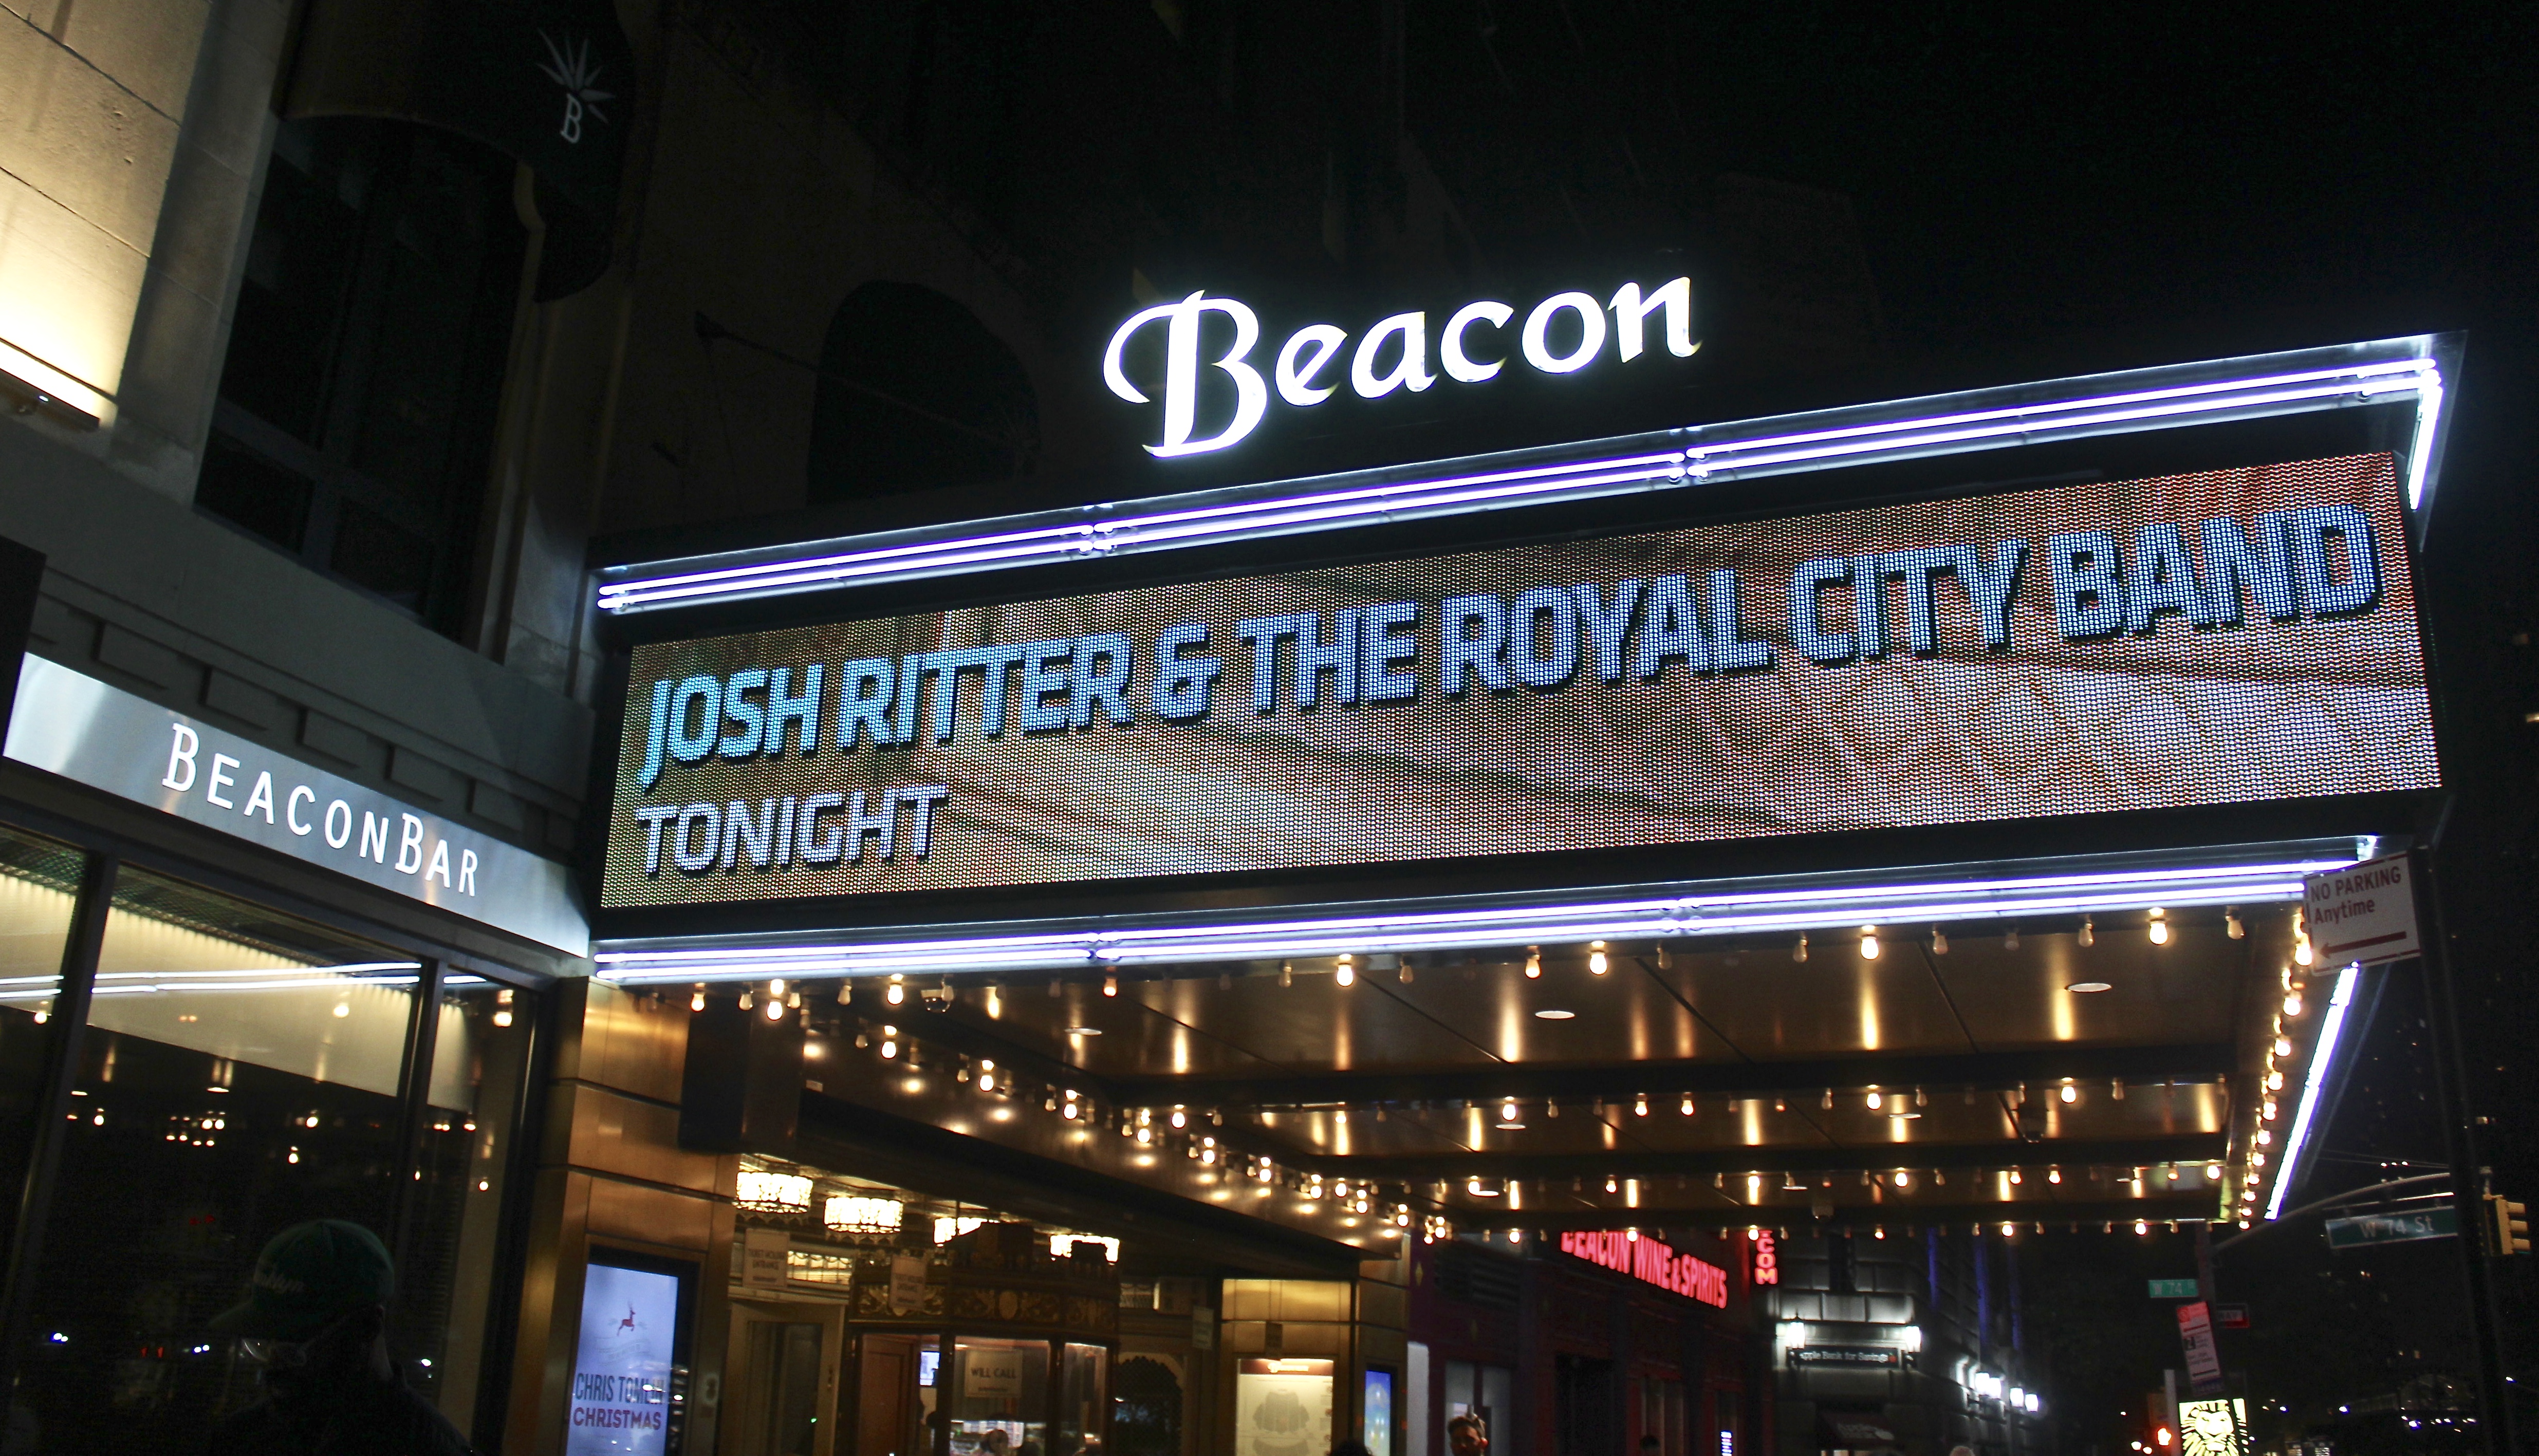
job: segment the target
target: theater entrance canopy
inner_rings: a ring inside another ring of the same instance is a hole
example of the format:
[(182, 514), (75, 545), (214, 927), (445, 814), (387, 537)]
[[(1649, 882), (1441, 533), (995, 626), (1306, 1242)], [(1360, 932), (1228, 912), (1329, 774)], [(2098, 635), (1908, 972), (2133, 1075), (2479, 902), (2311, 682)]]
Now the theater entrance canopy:
[(826, 1114), (962, 1158), (1035, 1167), (1200, 1220), (1258, 1220), (1338, 1247), (1459, 1229), (1956, 1224), (2085, 1224), (2264, 1217), (2298, 1160), (2368, 987), (2312, 955), (2297, 912), (2303, 876), (2405, 848), (2429, 827), (2443, 786), (2412, 564), (2436, 485), (2454, 338), (2404, 339), (2019, 385), (1515, 452), (605, 568), (597, 598), (627, 663), (599, 920), (601, 977), (764, 1022), (747, 1070)]

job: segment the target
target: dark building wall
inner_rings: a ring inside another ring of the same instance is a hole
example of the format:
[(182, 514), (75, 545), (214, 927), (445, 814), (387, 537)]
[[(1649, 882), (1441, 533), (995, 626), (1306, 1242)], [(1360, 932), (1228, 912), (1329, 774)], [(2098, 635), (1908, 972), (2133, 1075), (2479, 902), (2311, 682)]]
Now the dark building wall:
[(1493, 1456), (1588, 1456), (1592, 1453), (1637, 1452), (1643, 1436), (1657, 1436), (1663, 1456), (1714, 1456), (1722, 1427), (1736, 1432), (1735, 1454), (1762, 1449), (1764, 1374), (1757, 1357), (1748, 1267), (1739, 1240), (1681, 1234), (1673, 1245), (1728, 1270), (1729, 1307), (1715, 1308), (1565, 1255), (1530, 1235), (1515, 1245), (1497, 1235), (1414, 1246), (1411, 1256), (1408, 1338), (1429, 1348), (1428, 1390), (1408, 1394), (1431, 1402), (1427, 1450), (1410, 1449), (1405, 1456), (1444, 1456), (1446, 1420), (1459, 1396), (1450, 1367), (1459, 1364), (1507, 1371), (1508, 1409), (1492, 1411)]
[[(1941, 1456), (1959, 1443), (1985, 1454), (2044, 1450), (2054, 1427), (2049, 1420), (2010, 1415), (2001, 1401), (1977, 1398), (1969, 1384), (1977, 1369), (2001, 1375), (2006, 1385), (2034, 1390), (2051, 1376), (2040, 1357), (2024, 1349), (2014, 1247), (1995, 1227), (1902, 1227), (1832, 1232), (1782, 1241), (1782, 1286), (1756, 1302), (1771, 1339), (1779, 1454), (1787, 1456), (1846, 1447), (1845, 1427), (1885, 1429), (1907, 1456)], [(1831, 1347), (1904, 1347), (1910, 1352), (1892, 1368), (1829, 1368), (1794, 1359), (1783, 1331), (1803, 1330), (1808, 1344)]]

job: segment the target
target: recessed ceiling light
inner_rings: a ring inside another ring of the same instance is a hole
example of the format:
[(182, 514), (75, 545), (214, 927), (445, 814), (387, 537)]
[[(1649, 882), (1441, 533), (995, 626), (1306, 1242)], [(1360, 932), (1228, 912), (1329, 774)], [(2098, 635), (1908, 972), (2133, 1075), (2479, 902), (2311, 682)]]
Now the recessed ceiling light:
[(1066, 1034), (1073, 1036), (1098, 1036), (1103, 1034), (1101, 1028), (1082, 1026), (1074, 1026), (1066, 1028)]
[(1544, 1009), (1536, 1011), (1533, 1015), (1538, 1019), (1552, 1021), (1564, 1021), (1574, 1019), (1576, 1014), (1571, 1011), (1559, 1009)]
[(2066, 989), (2072, 993), (2085, 994), (2092, 994), (2109, 991), (2113, 987), (2108, 981), (2079, 981), (2068, 984)]
[(1494, 1125), (1497, 1130), (1525, 1130), (1528, 1125), (1522, 1122), (1502, 1122)]

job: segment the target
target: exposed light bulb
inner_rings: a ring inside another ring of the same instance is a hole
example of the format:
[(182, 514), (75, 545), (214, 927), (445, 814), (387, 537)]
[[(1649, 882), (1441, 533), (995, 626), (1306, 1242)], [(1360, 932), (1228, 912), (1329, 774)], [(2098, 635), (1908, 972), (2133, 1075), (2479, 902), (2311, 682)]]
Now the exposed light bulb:
[(1935, 925), (1932, 931), (1929, 950), (1935, 955), (1946, 955), (1949, 951), (1949, 943), (1944, 931)]
[(1872, 960), (1879, 959), (1882, 950), (1879, 938), (1873, 928), (1862, 930), (1859, 947), (1862, 959)]
[[(1910, 1175), (1908, 1171), (1899, 1169), (1892, 1174), (1893, 1185), (1900, 1189), (1909, 1187), (1910, 1181)], [(1880, 1234), (1883, 1238), (1883, 1229)]]
[(1588, 966), (1592, 974), (1603, 976), (1609, 969), (1609, 960), (1606, 952), (1600, 948), (1591, 952), (1588, 961)]
[(2076, 1102), (2078, 1098), (2077, 1087), (2067, 1083), (2059, 1091), (2060, 1099), (2067, 1104)]
[(1539, 978), (1543, 972), (1539, 948), (1529, 947), (1523, 973), (1529, 978)]
[(741, 994), (738, 1001), (739, 1008), (744, 1011), (753, 1009), (755, 1002), (752, 993), (745, 989)]
[(1345, 959), (1338, 963), (1336, 972), (1337, 983), (1343, 989), (1354, 985), (1356, 976), (1353, 965)]
[(2094, 946), (2094, 934), (2093, 917), (2085, 916), (2078, 932), (2077, 941), (2082, 948), (2091, 948)]
[(1682, 1096), (1680, 1105), (1680, 1114), (1687, 1117), (1695, 1114), (1695, 1105), (1693, 1097), (1688, 1093)]
[(1103, 984), (1102, 993), (1105, 997), (1116, 997), (1118, 993), (1118, 979), (1116, 974), (1106, 974)]
[(2063, 1181), (2058, 1167), (2049, 1167), (2049, 1183), (2058, 1185)]
[(781, 1021), (788, 1009), (782, 998), (770, 998), (765, 1005), (765, 1018), (772, 1023)]
[(2286, 994), (2283, 1005), (2285, 1015), (2289, 1017), (2299, 1017), (2303, 1014), (2304, 1006), (2303, 998), (2297, 992)]
[(905, 1003), (905, 986), (895, 981), (886, 986), (884, 997), (886, 1005), (896, 1007)]
[(1170, 1112), (1169, 1121), (1170, 1126), (1176, 1129), (1181, 1129), (1187, 1126), (1187, 1114), (1185, 1110), (1177, 1107)]
[(2004, 934), (2004, 950), (2010, 952), (2016, 952), (2020, 950), (2020, 933), (2016, 926), (2012, 926)]
[(2151, 943), (2157, 946), (2165, 945), (2169, 939), (2169, 928), (2164, 919), (2156, 919), (2150, 922), (2148, 933)]
[(1884, 1101), (1883, 1093), (1877, 1091), (1873, 1091), (1867, 1093), (1866, 1102), (1869, 1110), (1877, 1111), (1882, 1109)]
[(1804, 933), (1799, 936), (1792, 953), (1792, 960), (1803, 963), (1809, 960), (1809, 937)]
[(1644, 1093), (1636, 1097), (1634, 1108), (1634, 1115), (1644, 1117), (1649, 1115), (1649, 1107), (1648, 1098)]
[(2230, 940), (2242, 940), (2246, 934), (2244, 924), (2236, 914), (2235, 907), (2226, 907), (2225, 920), (2226, 935)]

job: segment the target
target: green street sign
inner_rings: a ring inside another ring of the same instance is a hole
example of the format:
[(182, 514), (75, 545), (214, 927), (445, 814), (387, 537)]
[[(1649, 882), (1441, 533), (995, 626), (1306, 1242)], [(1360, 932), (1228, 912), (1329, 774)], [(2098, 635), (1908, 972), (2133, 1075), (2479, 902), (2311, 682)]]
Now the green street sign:
[(2199, 1297), (2199, 1288), (2197, 1279), (2154, 1279), (2149, 1281), (2149, 1297), (2156, 1299), (2193, 1299)]
[(2344, 1249), (2367, 1245), (2452, 1237), (2457, 1235), (2456, 1210), (2448, 1205), (2408, 1212), (2327, 1219), (2324, 1229), (2331, 1249)]

